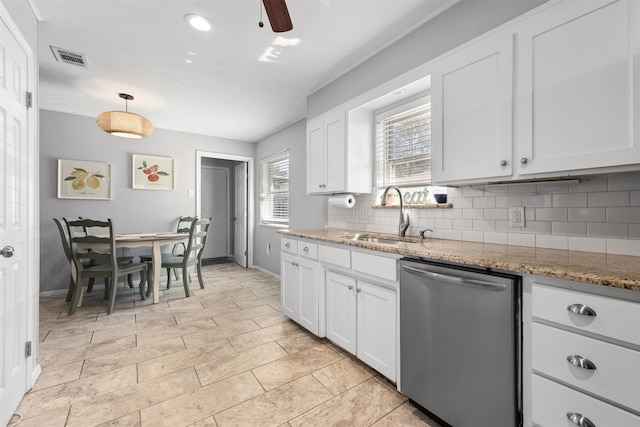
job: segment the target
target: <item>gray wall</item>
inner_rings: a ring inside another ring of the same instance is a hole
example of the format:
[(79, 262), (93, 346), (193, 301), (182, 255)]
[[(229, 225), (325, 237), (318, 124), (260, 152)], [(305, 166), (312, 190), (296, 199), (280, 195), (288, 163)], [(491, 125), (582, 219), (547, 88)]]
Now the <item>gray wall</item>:
[[(285, 149), (290, 149), (290, 229), (316, 228), (327, 225), (328, 219), (327, 198), (322, 196), (306, 196), (306, 120), (301, 120), (263, 140), (257, 145), (256, 154), (256, 207), (259, 208), (260, 176), (260, 160)], [(259, 212), (256, 212), (256, 219), (257, 223), (254, 235), (254, 263), (264, 269), (278, 275), (280, 274), (280, 236), (275, 228), (259, 224)], [(266, 253), (267, 243), (271, 246), (270, 255)]]
[(312, 118), (413, 69), (462, 44), (542, 4), (546, 0), (462, 0), (361, 64), (309, 96), (307, 107), (307, 118)]
[[(51, 218), (56, 217), (112, 218), (117, 233), (164, 231), (174, 230), (178, 216), (195, 214), (195, 198), (188, 198), (188, 189), (195, 190), (196, 174), (196, 150), (200, 150), (253, 157), (256, 145), (252, 143), (159, 129), (146, 139), (130, 139), (114, 137), (102, 131), (96, 126), (94, 118), (40, 110), (40, 171), (41, 292), (67, 288), (69, 267), (63, 255), (59, 234)], [(112, 199), (108, 201), (57, 199), (57, 162), (58, 158), (105, 162), (112, 164)], [(147, 154), (175, 158), (175, 191), (135, 190), (131, 188), (132, 154)], [(135, 254), (143, 250), (130, 250)]]

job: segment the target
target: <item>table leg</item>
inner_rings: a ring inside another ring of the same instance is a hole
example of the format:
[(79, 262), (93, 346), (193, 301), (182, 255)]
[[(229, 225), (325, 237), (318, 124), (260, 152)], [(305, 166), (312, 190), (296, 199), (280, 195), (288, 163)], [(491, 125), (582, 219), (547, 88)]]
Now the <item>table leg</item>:
[(159, 294), (161, 266), (162, 260), (160, 246), (160, 241), (154, 241), (152, 247), (152, 253), (153, 271), (151, 272), (153, 287), (153, 303), (158, 305), (159, 301)]

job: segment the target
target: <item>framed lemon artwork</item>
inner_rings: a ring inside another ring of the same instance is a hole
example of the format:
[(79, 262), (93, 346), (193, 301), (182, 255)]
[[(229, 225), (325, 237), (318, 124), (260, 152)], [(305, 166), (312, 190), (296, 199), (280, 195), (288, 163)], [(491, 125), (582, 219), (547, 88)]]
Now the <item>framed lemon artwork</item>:
[(84, 199), (107, 200), (111, 200), (111, 165), (108, 163), (78, 160), (58, 159), (58, 198), (73, 199)]

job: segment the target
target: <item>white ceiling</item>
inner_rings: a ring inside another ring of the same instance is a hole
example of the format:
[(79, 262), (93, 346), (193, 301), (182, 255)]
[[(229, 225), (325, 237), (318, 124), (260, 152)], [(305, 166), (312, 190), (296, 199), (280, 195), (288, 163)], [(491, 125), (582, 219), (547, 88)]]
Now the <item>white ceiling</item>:
[[(129, 110), (149, 118), (156, 127), (220, 137), (256, 142), (306, 116), (306, 100), (307, 96), (424, 22), (451, 0), (286, 0), (295, 29), (285, 33), (273, 33), (263, 10), (264, 28), (259, 28), (261, 0), (33, 0), (42, 18), (39, 31), (40, 108), (93, 117), (106, 110), (124, 110), (124, 102), (116, 94), (123, 92), (133, 95), (135, 100), (129, 102)], [(90, 69), (57, 62), (49, 46), (54, 46), (86, 55)], [(197, 32), (184, 23), (183, 18), (186, 13), (199, 13), (215, 23), (215, 31), (208, 33)], [(299, 40), (295, 46), (273, 46), (277, 36)], [(258, 60), (271, 47), (277, 54), (268, 62)]]

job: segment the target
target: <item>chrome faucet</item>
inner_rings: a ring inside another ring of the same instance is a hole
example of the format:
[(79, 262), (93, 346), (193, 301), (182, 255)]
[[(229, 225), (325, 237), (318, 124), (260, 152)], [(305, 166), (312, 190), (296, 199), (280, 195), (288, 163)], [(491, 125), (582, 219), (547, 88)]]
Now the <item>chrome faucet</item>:
[(386, 188), (382, 196), (381, 202), (381, 206), (386, 206), (386, 200), (389, 190), (393, 189), (398, 193), (400, 201), (400, 214), (398, 230), (398, 235), (403, 238), (410, 223), (409, 214), (404, 212), (403, 201), (401, 190), (395, 185), (391, 185)]

